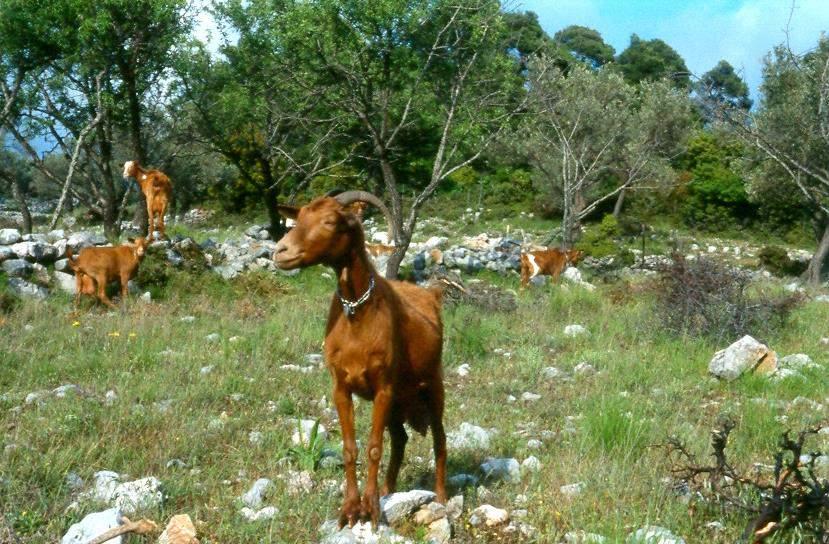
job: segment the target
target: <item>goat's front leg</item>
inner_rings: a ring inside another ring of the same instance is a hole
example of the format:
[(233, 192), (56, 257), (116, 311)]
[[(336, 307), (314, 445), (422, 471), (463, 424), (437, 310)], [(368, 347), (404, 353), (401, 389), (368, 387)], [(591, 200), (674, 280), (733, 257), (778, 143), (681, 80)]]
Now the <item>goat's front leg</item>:
[(343, 447), (343, 456), (346, 478), (346, 486), (343, 504), (339, 518), (339, 527), (342, 528), (346, 523), (350, 526), (359, 521), (361, 511), (359, 491), (357, 484), (356, 470), (357, 450), (355, 435), (353, 404), (351, 392), (336, 382), (333, 394), (333, 400), (338, 413), (342, 433)]
[(362, 502), (362, 515), (371, 519), (373, 526), (377, 526), (381, 514), (379, 502), (378, 483), (378, 475), (380, 462), (382, 458), (383, 444), (383, 435), (389, 419), (392, 395), (390, 386), (384, 386), (379, 389), (374, 397), (372, 417), (372, 426), (367, 448), (368, 456), (368, 469), (367, 480)]

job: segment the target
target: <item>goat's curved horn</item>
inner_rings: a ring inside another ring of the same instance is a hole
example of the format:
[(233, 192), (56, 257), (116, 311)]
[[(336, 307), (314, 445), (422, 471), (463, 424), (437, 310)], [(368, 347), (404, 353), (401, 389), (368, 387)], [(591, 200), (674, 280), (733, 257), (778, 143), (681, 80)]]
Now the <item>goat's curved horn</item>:
[(342, 192), (332, 197), (342, 205), (345, 206), (358, 201), (366, 202), (380, 209), (386, 218), (392, 238), (396, 241), (398, 237), (394, 220), (389, 210), (383, 202), (375, 195), (365, 191), (354, 190)]

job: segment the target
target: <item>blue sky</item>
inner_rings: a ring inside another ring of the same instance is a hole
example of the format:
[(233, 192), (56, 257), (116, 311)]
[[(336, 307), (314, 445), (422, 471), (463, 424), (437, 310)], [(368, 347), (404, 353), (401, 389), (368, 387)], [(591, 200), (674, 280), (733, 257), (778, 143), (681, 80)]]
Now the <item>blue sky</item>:
[[(551, 35), (562, 28), (573, 24), (587, 26), (598, 30), (609, 44), (619, 53), (627, 47), (631, 34), (635, 33), (644, 39), (660, 38), (677, 50), (693, 73), (699, 76), (714, 67), (720, 59), (725, 59), (741, 72), (751, 88), (752, 97), (756, 99), (761, 77), (762, 58), (773, 46), (786, 40), (785, 32), (792, 5), (791, 0), (718, 0), (702, 1), (680, 0), (520, 0), (513, 5), (514, 9), (532, 11), (538, 14), (542, 27)], [(829, 31), (829, 0), (796, 0), (790, 26), (789, 39), (793, 51), (803, 52), (814, 47), (822, 31)]]

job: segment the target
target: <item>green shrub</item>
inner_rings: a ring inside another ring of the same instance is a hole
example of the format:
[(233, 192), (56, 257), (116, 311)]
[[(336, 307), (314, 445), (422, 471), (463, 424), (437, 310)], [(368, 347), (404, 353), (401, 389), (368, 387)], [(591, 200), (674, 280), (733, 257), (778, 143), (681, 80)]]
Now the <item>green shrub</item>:
[(166, 250), (160, 247), (151, 247), (146, 248), (145, 255), (138, 269), (135, 280), (141, 288), (150, 291), (153, 299), (158, 299), (163, 298), (163, 294), (166, 286), (170, 278), (170, 270), (171, 266), (168, 262), (166, 256)]
[(9, 291), (5, 274), (0, 274), (0, 315), (9, 313), (17, 307), (20, 301), (18, 297), (13, 294)]
[(593, 225), (588, 228), (577, 245), (579, 249), (583, 250), (586, 254), (596, 258), (600, 258), (616, 254), (618, 250), (615, 239), (619, 237), (621, 230), (618, 222), (613, 215), (607, 214), (598, 225)]
[(758, 253), (761, 265), (776, 276), (799, 276), (804, 273), (807, 267), (807, 263), (793, 260), (789, 257), (787, 252), (784, 248), (777, 246), (764, 246)]

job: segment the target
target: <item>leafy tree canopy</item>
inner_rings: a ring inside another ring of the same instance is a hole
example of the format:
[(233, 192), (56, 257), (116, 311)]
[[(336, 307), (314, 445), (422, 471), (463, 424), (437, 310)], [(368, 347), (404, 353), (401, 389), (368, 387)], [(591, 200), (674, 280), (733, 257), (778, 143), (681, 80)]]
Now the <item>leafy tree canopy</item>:
[(597, 68), (613, 60), (615, 53), (615, 49), (605, 42), (598, 31), (584, 26), (572, 25), (557, 32), (554, 37), (555, 41), (563, 46), (574, 58), (587, 64), (593, 68)]
[(690, 74), (683, 58), (671, 47), (661, 39), (643, 40), (637, 35), (633, 33), (629, 47), (617, 56), (616, 64), (628, 82), (636, 84), (642, 81), (654, 81), (665, 78), (673, 82), (675, 88), (690, 89)]
[(704, 97), (712, 99), (718, 103), (725, 104), (747, 110), (751, 108), (753, 102), (749, 97), (749, 90), (747, 84), (735, 71), (732, 65), (725, 60), (721, 60), (714, 68), (704, 74), (696, 86), (697, 92)]

